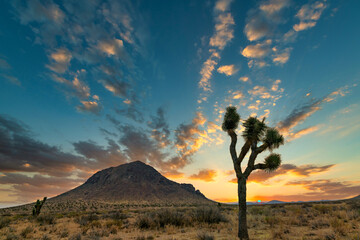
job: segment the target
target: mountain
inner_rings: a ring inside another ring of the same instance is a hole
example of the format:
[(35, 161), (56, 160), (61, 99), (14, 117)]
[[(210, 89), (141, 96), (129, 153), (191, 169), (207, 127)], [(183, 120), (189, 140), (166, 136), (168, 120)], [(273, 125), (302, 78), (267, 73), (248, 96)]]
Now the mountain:
[(360, 200), (360, 195), (357, 196), (349, 199), (347, 200)]
[(137, 202), (166, 203), (211, 203), (200, 191), (195, 189), (192, 184), (180, 184), (170, 180), (163, 176), (152, 167), (140, 161), (136, 161), (113, 167), (107, 168), (96, 173), (88, 179), (85, 183), (74, 189), (52, 198), (52, 201), (75, 200), (98, 200), (116, 202)]

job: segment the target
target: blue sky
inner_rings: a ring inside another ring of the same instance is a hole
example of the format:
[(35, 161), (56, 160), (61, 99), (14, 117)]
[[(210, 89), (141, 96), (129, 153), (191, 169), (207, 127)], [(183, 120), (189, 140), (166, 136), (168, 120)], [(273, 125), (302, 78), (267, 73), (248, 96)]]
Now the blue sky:
[[(0, 2), (0, 143), (4, 144), (0, 151), (0, 207), (31, 201), (44, 195), (52, 196), (75, 187), (97, 170), (135, 160), (143, 160), (173, 180), (192, 183), (210, 198), (224, 202), (236, 200), (236, 185), (230, 182), (234, 177), (228, 149), (229, 139), (220, 127), (225, 107), (235, 105), (243, 120), (250, 115), (264, 117), (270, 126), (276, 126), (286, 138), (286, 144), (276, 151), (283, 156), (283, 167), (271, 175), (256, 171), (249, 181), (249, 200), (316, 200), (320, 198), (337, 199), (358, 195), (360, 176), (355, 170), (359, 167), (359, 83), (360, 48), (357, 43), (360, 33), (356, 27), (360, 21), (358, 1), (301, 1), (279, 0), (257, 1), (76, 1), (32, 1)], [(46, 178), (50, 184), (38, 184)]]

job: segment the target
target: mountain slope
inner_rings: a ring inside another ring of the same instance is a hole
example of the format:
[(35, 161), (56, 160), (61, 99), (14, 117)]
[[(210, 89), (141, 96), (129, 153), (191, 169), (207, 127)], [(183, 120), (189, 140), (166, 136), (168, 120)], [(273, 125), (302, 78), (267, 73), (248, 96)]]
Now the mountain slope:
[(136, 161), (115, 167), (107, 168), (96, 173), (88, 179), (85, 183), (78, 187), (53, 198), (53, 200), (92, 200), (138, 202), (177, 202), (204, 202), (208, 203), (210, 202), (200, 191), (195, 189), (191, 184), (179, 184), (164, 177), (152, 167), (140, 161)]

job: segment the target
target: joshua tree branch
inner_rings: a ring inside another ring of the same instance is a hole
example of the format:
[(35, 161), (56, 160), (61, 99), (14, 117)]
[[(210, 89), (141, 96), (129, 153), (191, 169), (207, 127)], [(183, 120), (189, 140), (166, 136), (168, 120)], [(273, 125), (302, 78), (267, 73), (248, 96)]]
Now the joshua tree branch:
[(268, 148), (268, 144), (266, 143), (262, 144), (259, 148), (258, 146), (257, 151), (258, 154), (264, 151)]
[(239, 164), (241, 164), (241, 163), (250, 149), (251, 143), (248, 139), (243, 146), (240, 153), (238, 158), (239, 160)]
[(233, 161), (234, 167), (237, 177), (238, 177), (242, 174), (239, 160), (238, 160), (236, 151), (237, 135), (234, 131), (235, 130), (228, 130), (228, 133), (231, 138), (230, 151), (231, 156)]
[(254, 170), (261, 169), (263, 170), (267, 168), (265, 164), (261, 163), (257, 163), (259, 164), (254, 165)]
[(248, 164), (244, 173), (245, 177), (247, 178), (250, 174), (253, 171), (256, 158), (258, 154), (256, 150), (252, 150), (251, 154), (249, 158)]

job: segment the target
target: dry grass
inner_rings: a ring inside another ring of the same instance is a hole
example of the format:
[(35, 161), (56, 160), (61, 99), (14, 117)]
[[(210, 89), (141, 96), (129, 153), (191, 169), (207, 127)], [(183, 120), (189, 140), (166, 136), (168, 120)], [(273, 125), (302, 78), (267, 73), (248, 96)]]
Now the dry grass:
[[(31, 214), (31, 205), (5, 209), (0, 209), (0, 239), (70, 239), (74, 240), (81, 239), (195, 239), (222, 239), (226, 240), (237, 239), (237, 207), (224, 205), (201, 206), (191, 205), (174, 206), (144, 205), (138, 205), (119, 203), (83, 202), (54, 203), (50, 201), (45, 204), (41, 214), (35, 219)], [(360, 239), (360, 201), (344, 201), (340, 202), (314, 203), (248, 206), (248, 221), (249, 233), (252, 239), (284, 239), (319, 240), (324, 239), (328, 240), (337, 239)]]

